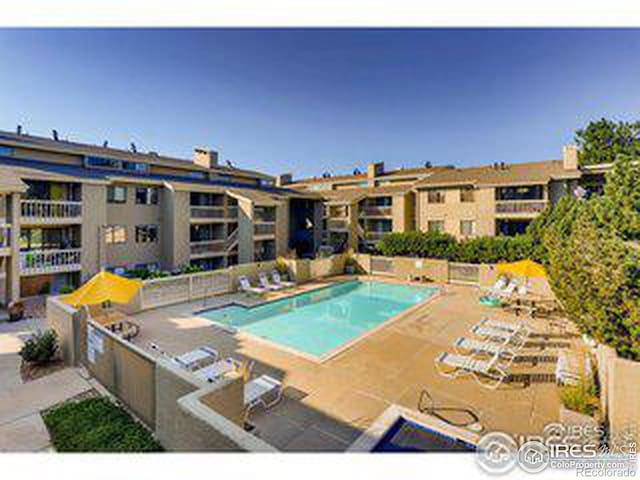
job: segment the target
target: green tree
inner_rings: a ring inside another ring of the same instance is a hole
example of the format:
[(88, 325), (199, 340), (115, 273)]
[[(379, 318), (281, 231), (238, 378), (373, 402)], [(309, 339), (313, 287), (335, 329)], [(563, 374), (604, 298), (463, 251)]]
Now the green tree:
[(590, 122), (585, 128), (576, 131), (575, 140), (579, 148), (579, 164), (588, 165), (608, 163), (613, 163), (619, 154), (635, 156), (640, 155), (640, 122), (617, 122), (603, 118), (597, 121)]

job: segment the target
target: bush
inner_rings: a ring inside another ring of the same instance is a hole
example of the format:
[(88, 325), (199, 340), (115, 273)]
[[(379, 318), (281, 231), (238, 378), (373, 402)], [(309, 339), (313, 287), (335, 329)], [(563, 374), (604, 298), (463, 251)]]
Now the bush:
[(562, 386), (560, 393), (560, 397), (562, 404), (568, 409), (580, 413), (588, 415), (593, 415), (597, 409), (598, 405), (598, 397), (596, 388), (593, 382), (584, 381), (574, 386)]
[(74, 291), (73, 287), (69, 286), (70, 285), (65, 285), (59, 289), (59, 293), (60, 295), (64, 295), (69, 294)]
[(378, 245), (378, 249), (383, 256), (391, 256), (426, 257), (466, 263), (495, 263), (503, 261), (514, 261), (533, 257), (535, 249), (533, 239), (528, 235), (522, 235), (515, 237), (481, 237), (459, 241), (450, 235), (438, 232), (416, 232), (392, 233), (384, 237)]
[(156, 452), (163, 451), (162, 447), (145, 427), (133, 419), (127, 411), (105, 398), (92, 398), (81, 401), (66, 403), (44, 414), (43, 419), (50, 433), (55, 449), (60, 452)]
[(25, 343), (19, 353), (23, 361), (36, 364), (44, 364), (50, 362), (54, 357), (58, 350), (58, 344), (57, 333), (52, 328), (44, 332), (37, 332), (29, 339)]

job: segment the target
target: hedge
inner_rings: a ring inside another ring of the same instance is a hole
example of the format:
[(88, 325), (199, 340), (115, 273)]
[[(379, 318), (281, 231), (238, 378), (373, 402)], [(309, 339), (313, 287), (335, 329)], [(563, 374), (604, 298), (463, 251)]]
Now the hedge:
[(68, 402), (45, 413), (43, 419), (50, 433), (55, 449), (60, 452), (159, 452), (164, 450), (144, 426), (132, 418), (130, 414), (121, 407), (114, 404), (106, 398), (90, 398), (85, 400)]
[(437, 232), (416, 232), (392, 233), (385, 236), (377, 246), (379, 253), (385, 256), (401, 256), (443, 259), (456, 262), (471, 263), (495, 263), (505, 261), (509, 262), (529, 258), (541, 259), (542, 253), (539, 248), (535, 248), (535, 243), (532, 235), (522, 235), (514, 237), (481, 237), (459, 241), (449, 234)]

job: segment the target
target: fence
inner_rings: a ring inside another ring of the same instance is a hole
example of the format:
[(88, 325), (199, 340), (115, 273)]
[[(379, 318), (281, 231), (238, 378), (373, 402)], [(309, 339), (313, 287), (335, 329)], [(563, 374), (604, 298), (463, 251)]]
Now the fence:
[(457, 283), (478, 285), (480, 282), (480, 266), (477, 264), (472, 264), (456, 263), (448, 262), (448, 275), (450, 283)]
[(381, 257), (372, 257), (370, 264), (370, 270), (372, 274), (393, 275), (394, 273), (394, 265), (392, 259)]

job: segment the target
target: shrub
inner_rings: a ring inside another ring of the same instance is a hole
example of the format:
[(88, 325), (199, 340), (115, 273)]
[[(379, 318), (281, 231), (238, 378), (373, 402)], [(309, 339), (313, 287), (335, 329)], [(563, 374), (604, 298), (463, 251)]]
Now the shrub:
[(158, 452), (163, 450), (162, 446), (157, 442), (145, 427), (133, 419), (127, 411), (105, 398), (92, 398), (81, 401), (66, 403), (44, 414), (43, 419), (51, 435), (53, 444), (57, 451), (64, 452)]
[(29, 339), (25, 343), (19, 353), (23, 360), (23, 361), (36, 364), (44, 364), (52, 360), (58, 351), (58, 344), (57, 333), (52, 328), (43, 332), (37, 332)]
[(598, 405), (598, 397), (596, 388), (594, 382), (582, 381), (578, 385), (572, 386), (563, 386), (560, 391), (560, 398), (563, 405), (568, 409), (582, 414), (593, 415), (597, 409)]
[(70, 285), (65, 285), (59, 289), (59, 293), (60, 295), (64, 295), (69, 294), (74, 291), (73, 287), (69, 286)]

